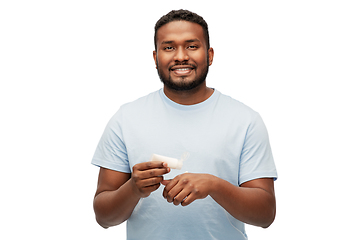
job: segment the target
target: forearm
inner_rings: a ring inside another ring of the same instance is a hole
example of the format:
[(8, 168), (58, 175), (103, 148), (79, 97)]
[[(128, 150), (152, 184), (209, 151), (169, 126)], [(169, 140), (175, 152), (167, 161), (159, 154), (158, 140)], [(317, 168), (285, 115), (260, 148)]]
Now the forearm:
[(120, 224), (128, 219), (131, 215), (133, 210), (137, 204), (140, 198), (134, 191), (131, 183), (132, 179), (130, 179), (116, 190), (112, 191), (104, 191), (98, 194), (94, 199), (94, 209), (96, 216), (97, 221), (102, 227), (106, 228)]
[(265, 228), (271, 225), (272, 222), (274, 221), (276, 209), (275, 196), (261, 188), (255, 188), (239, 187), (232, 184), (224, 180), (215, 177), (214, 185), (213, 191), (209, 194), (213, 199), (235, 218), (241, 221), (252, 225), (259, 226)]

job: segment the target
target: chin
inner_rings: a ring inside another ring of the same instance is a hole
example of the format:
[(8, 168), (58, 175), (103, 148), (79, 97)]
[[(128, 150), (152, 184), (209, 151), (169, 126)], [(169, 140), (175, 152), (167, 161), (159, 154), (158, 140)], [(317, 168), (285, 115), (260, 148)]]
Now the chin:
[(168, 88), (177, 91), (189, 91), (195, 89), (204, 83), (206, 79), (207, 73), (209, 71), (205, 71), (203, 75), (199, 77), (194, 79), (195, 80), (186, 79), (186, 77), (175, 80), (172, 79), (170, 75), (167, 77), (160, 73), (159, 69), (158, 71), (158, 74), (162, 83)]
[(165, 82), (162, 78), (161, 80), (164, 84), (164, 85), (170, 89), (177, 91), (187, 91), (192, 90), (198, 87), (204, 83), (205, 79), (204, 79), (200, 81), (196, 80), (189, 82), (187, 81), (177, 82), (170, 80), (165, 80)]

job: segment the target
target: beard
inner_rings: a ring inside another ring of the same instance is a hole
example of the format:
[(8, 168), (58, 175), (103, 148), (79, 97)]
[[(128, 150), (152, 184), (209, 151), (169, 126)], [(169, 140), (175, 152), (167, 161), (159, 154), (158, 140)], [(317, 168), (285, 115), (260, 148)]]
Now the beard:
[[(208, 73), (209, 65), (209, 59), (207, 56), (207, 65), (203, 71), (199, 73), (201, 75), (197, 76), (198, 72), (198, 68), (195, 68), (194, 70), (196, 74), (196, 78), (192, 81), (185, 81), (186, 77), (182, 77), (182, 81), (177, 82), (173, 81), (173, 80), (170, 75), (170, 70), (168, 76), (165, 76), (167, 75), (158, 69), (161, 69), (158, 66), (157, 70), (160, 79), (163, 84), (170, 89), (177, 91), (188, 91), (196, 88), (205, 82)], [(158, 65), (159, 66), (158, 61), (157, 62), (157, 67)], [(177, 64), (180, 65), (185, 65), (183, 64)]]

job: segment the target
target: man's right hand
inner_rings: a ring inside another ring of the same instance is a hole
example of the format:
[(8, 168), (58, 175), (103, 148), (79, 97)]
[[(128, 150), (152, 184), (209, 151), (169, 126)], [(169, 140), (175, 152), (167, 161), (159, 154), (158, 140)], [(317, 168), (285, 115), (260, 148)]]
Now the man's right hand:
[(148, 197), (151, 193), (159, 188), (160, 184), (163, 180), (163, 176), (161, 176), (170, 172), (170, 168), (167, 167), (167, 163), (165, 163), (158, 161), (148, 161), (150, 162), (145, 162), (137, 164), (133, 166), (133, 171), (131, 175), (131, 180), (134, 191), (139, 197), (143, 198)]
[(97, 221), (102, 227), (106, 228), (117, 225), (127, 220), (131, 215), (139, 200), (150, 195), (150, 193), (158, 189), (162, 180), (163, 182), (163, 175), (171, 171), (166, 164), (162, 162), (153, 161), (151, 162), (145, 162), (134, 165), (132, 173), (128, 173), (120, 172), (104, 168), (100, 168), (98, 186), (94, 200), (94, 209)]

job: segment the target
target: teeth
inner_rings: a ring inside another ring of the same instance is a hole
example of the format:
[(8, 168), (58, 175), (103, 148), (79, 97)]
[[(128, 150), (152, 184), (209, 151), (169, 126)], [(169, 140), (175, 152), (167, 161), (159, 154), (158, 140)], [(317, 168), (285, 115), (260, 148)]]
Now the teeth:
[(179, 69), (174, 69), (177, 71), (187, 71), (192, 69), (189, 68), (183, 68)]

